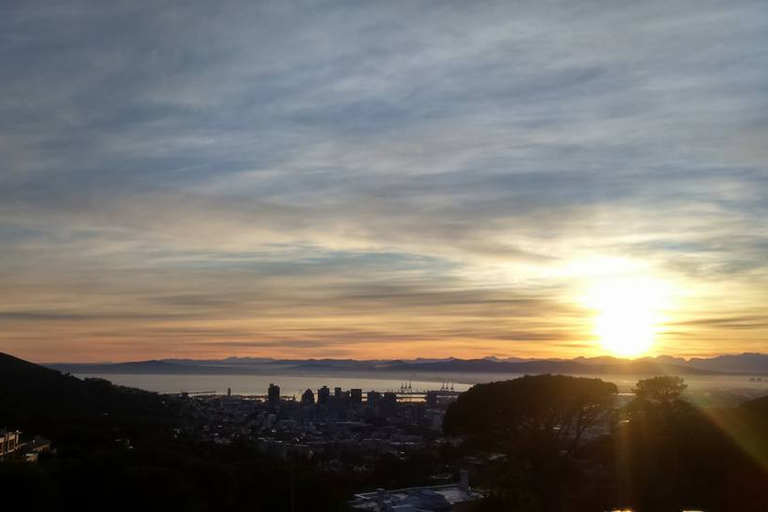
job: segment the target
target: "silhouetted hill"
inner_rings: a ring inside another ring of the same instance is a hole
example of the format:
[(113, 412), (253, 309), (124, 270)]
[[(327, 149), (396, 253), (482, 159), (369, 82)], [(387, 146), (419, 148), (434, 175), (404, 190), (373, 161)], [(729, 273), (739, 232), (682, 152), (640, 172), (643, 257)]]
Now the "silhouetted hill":
[(752, 414), (763, 419), (768, 424), (768, 395), (760, 398), (755, 399), (744, 402), (739, 406), (742, 410), (747, 411)]
[(56, 382), (61, 376), (59, 372), (23, 360), (4, 353), (0, 353), (0, 385), (6, 386), (19, 383), (18, 379), (25, 379), (34, 378), (39, 379), (40, 383), (49, 381)]
[[(60, 510), (133, 512), (137, 510), (195, 511), (290, 510), (292, 502), (297, 510), (335, 510), (352, 493), (337, 489), (322, 478), (316, 469), (301, 462), (291, 465), (266, 456), (250, 443), (227, 446), (196, 442), (190, 437), (176, 435), (180, 427), (188, 426), (179, 401), (151, 393), (113, 385), (101, 379), (80, 379), (0, 353), (0, 426), (52, 439), (56, 454), (42, 457), (36, 464), (0, 462), (0, 489), (12, 491), (4, 494), (0, 509), (34, 511)], [(292, 484), (301, 489), (293, 501), (290, 494)]]
[(116, 432), (129, 433), (134, 436), (139, 435), (139, 431), (150, 432), (157, 427), (165, 424), (175, 413), (168, 400), (153, 393), (117, 386), (100, 379), (81, 379), (13, 357), (7, 354), (0, 353), (0, 416), (4, 426), (38, 434), (66, 443), (75, 439), (81, 445), (86, 438), (91, 443), (114, 438)]

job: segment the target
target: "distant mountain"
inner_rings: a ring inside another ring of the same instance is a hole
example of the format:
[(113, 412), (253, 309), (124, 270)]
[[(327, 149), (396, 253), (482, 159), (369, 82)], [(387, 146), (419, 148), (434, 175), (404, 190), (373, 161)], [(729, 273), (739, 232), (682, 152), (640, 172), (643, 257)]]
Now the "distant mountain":
[(727, 373), (768, 374), (768, 354), (744, 353), (739, 355), (724, 355), (706, 359), (698, 358), (694, 358), (688, 361), (688, 365), (696, 368)]
[(512, 362), (502, 361), (498, 362), (486, 359), (464, 360), (457, 360), (445, 362), (414, 364), (396, 364), (388, 366), (388, 370), (400, 371), (404, 370), (430, 372), (495, 373), (530, 374), (553, 373), (577, 375), (630, 374), (636, 375), (651, 374), (668, 374), (685, 375), (708, 374), (716, 372), (683, 366), (661, 364), (651, 361), (631, 361), (608, 358), (595, 363), (588, 363), (575, 360), (567, 361), (542, 360), (538, 361)]
[(703, 358), (686, 359), (668, 356), (648, 357), (632, 360), (604, 356), (588, 358), (580, 357), (568, 360), (562, 359), (534, 359), (487, 357), (480, 359), (436, 358), (421, 358), (410, 360), (378, 360), (322, 359), (293, 360), (266, 358), (230, 358), (215, 360), (170, 359), (121, 363), (75, 364), (70, 363), (50, 364), (46, 366), (61, 371), (76, 374), (119, 374), (240, 375), (282, 373), (339, 372), (391, 372), (412, 373), (419, 372), (442, 373), (446, 372), (517, 374), (558, 373), (578, 375), (627, 374), (643, 375), (660, 374), (693, 375), (720, 374), (747, 374), (768, 375), (768, 354), (742, 354)]
[[(353, 370), (366, 369), (374, 369), (376, 365), (380, 363), (380, 361), (367, 360), (360, 361), (348, 359), (343, 360), (329, 359), (312, 359), (304, 361), (293, 361), (295, 368), (300, 369), (338, 369), (342, 370), (347, 369)], [(284, 364), (290, 362), (286, 361), (283, 361)]]
[(181, 375), (199, 375), (203, 374), (222, 375), (228, 375), (242, 373), (247, 374), (254, 373), (250, 368), (239, 365), (228, 365), (219, 363), (197, 364), (151, 360), (145, 361), (107, 364), (67, 363), (60, 363), (45, 365), (49, 368), (67, 373), (92, 375), (105, 374), (158, 374)]
[[(534, 358), (520, 358), (516, 357), (500, 358), (496, 356), (488, 356), (483, 358), (484, 360), (496, 362), (523, 362), (541, 360)], [(450, 358), (451, 360), (455, 360), (455, 358)], [(557, 360), (555, 359), (547, 359), (550, 360)]]
[(648, 358), (643, 358), (643, 360), (652, 360), (660, 363), (667, 364), (674, 364), (683, 366), (688, 365), (688, 361), (684, 358), (662, 355), (655, 358), (646, 357)]
[(190, 365), (203, 366), (210, 365), (214, 366), (223, 364), (228, 365), (253, 365), (266, 364), (274, 362), (275, 358), (262, 358), (240, 357), (230, 357), (223, 359), (200, 360), (184, 359), (165, 359), (164, 362), (181, 365)]
[[(446, 358), (418, 358), (411, 360), (407, 360), (401, 361), (404, 363), (426, 363), (445, 362), (457, 360), (456, 358), (452, 357)], [(393, 361), (387, 361), (390, 363)]]

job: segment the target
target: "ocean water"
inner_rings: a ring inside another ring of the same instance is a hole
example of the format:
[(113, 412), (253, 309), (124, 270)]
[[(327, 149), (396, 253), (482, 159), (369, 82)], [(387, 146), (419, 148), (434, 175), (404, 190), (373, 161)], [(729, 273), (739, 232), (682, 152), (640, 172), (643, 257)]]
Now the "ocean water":
[[(286, 375), (170, 375), (148, 374), (78, 374), (80, 378), (92, 377), (106, 379), (115, 384), (162, 393), (199, 392), (214, 391), (219, 394), (225, 394), (230, 387), (234, 395), (265, 395), (270, 384), (274, 383), (281, 387), (281, 395), (288, 396), (296, 395), (297, 400), (306, 389), (310, 389), (314, 392), (325, 384), (333, 391), (334, 387), (340, 387), (345, 390), (360, 388), (365, 392), (373, 390), (382, 392), (387, 391), (399, 391), (402, 385), (409, 384), (413, 391), (439, 390), (443, 386), (452, 384), (439, 380), (406, 380), (391, 378), (374, 378), (359, 376), (308, 376)], [(453, 383), (455, 391), (464, 391), (471, 387), (471, 383)]]
[[(179, 375), (157, 374), (81, 374), (77, 377), (93, 377), (106, 379), (116, 384), (162, 393), (169, 393), (213, 391), (224, 395), (229, 387), (235, 395), (265, 395), (270, 383), (280, 385), (282, 395), (299, 397), (307, 388), (315, 391), (324, 385), (330, 388), (339, 387), (344, 389), (359, 388), (366, 392), (372, 390), (381, 391), (399, 391), (403, 383), (409, 383), (413, 391), (439, 390), (444, 386), (452, 386), (457, 391), (465, 391), (476, 383), (513, 379), (520, 376), (516, 374), (472, 374), (462, 373), (440, 374), (383, 374), (373, 375), (340, 373), (314, 375), (274, 374), (242, 375)], [(768, 395), (768, 379), (761, 381), (752, 380), (748, 377), (727, 375), (723, 376), (686, 376), (685, 381), (688, 386), (685, 395), (689, 400), (702, 405), (731, 405), (746, 400)], [(616, 384), (620, 393), (626, 396), (643, 376), (620, 375), (595, 375)]]

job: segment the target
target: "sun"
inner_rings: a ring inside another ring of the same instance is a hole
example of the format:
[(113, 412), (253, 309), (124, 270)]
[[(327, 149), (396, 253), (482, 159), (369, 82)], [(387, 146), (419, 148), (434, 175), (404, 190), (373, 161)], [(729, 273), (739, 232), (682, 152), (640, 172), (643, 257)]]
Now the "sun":
[(639, 356), (648, 353), (653, 346), (657, 329), (661, 319), (660, 313), (665, 304), (667, 295), (664, 284), (653, 278), (622, 278), (604, 279), (594, 283), (585, 298), (586, 305), (595, 311), (593, 330), (605, 350), (615, 355), (627, 357)]

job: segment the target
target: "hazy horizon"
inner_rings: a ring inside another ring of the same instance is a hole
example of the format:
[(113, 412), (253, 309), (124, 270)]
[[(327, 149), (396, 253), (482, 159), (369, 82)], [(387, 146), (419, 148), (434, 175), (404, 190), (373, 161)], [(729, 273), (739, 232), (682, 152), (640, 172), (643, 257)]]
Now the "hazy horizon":
[(624, 5), (601, 2), (271, 2), (104, 2), (79, 0), (54, 4), (7, 2), (0, 22), (0, 262), (0, 351), (34, 361), (82, 362), (225, 357), (326, 358), (507, 357), (566, 358), (610, 355), (707, 357), (724, 353), (759, 352), (768, 346), (768, 107), (768, 3), (756, 1), (655, 1)]
[(594, 356), (554, 357), (526, 357), (487, 355), (477, 355), (470, 358), (462, 358), (449, 355), (441, 357), (429, 357), (421, 356), (410, 358), (342, 358), (322, 357), (284, 358), (264, 356), (257, 357), (247, 356), (223, 356), (219, 358), (186, 358), (182, 357), (91, 361), (71, 360), (31, 361), (40, 364), (46, 365), (59, 364), (117, 364), (138, 362), (169, 361), (219, 362), (236, 359), (249, 359), (269, 361), (290, 362), (337, 360), (361, 362), (394, 361), (402, 360), (407, 362), (420, 360), (433, 361), (441, 361), (453, 359), (458, 360), (486, 360), (497, 359), (501, 361), (514, 360), (523, 362), (528, 361), (569, 361), (582, 358), (589, 359), (611, 358), (624, 361), (636, 361), (648, 359), (666, 358), (681, 359), (688, 362), (698, 359), (711, 359), (719, 357), (760, 356), (768, 355), (768, 353), (758, 352), (741, 352), (739, 353), (722, 353), (710, 356), (678, 357), (665, 354), (652, 355), (641, 355), (633, 357), (610, 354), (605, 354)]

